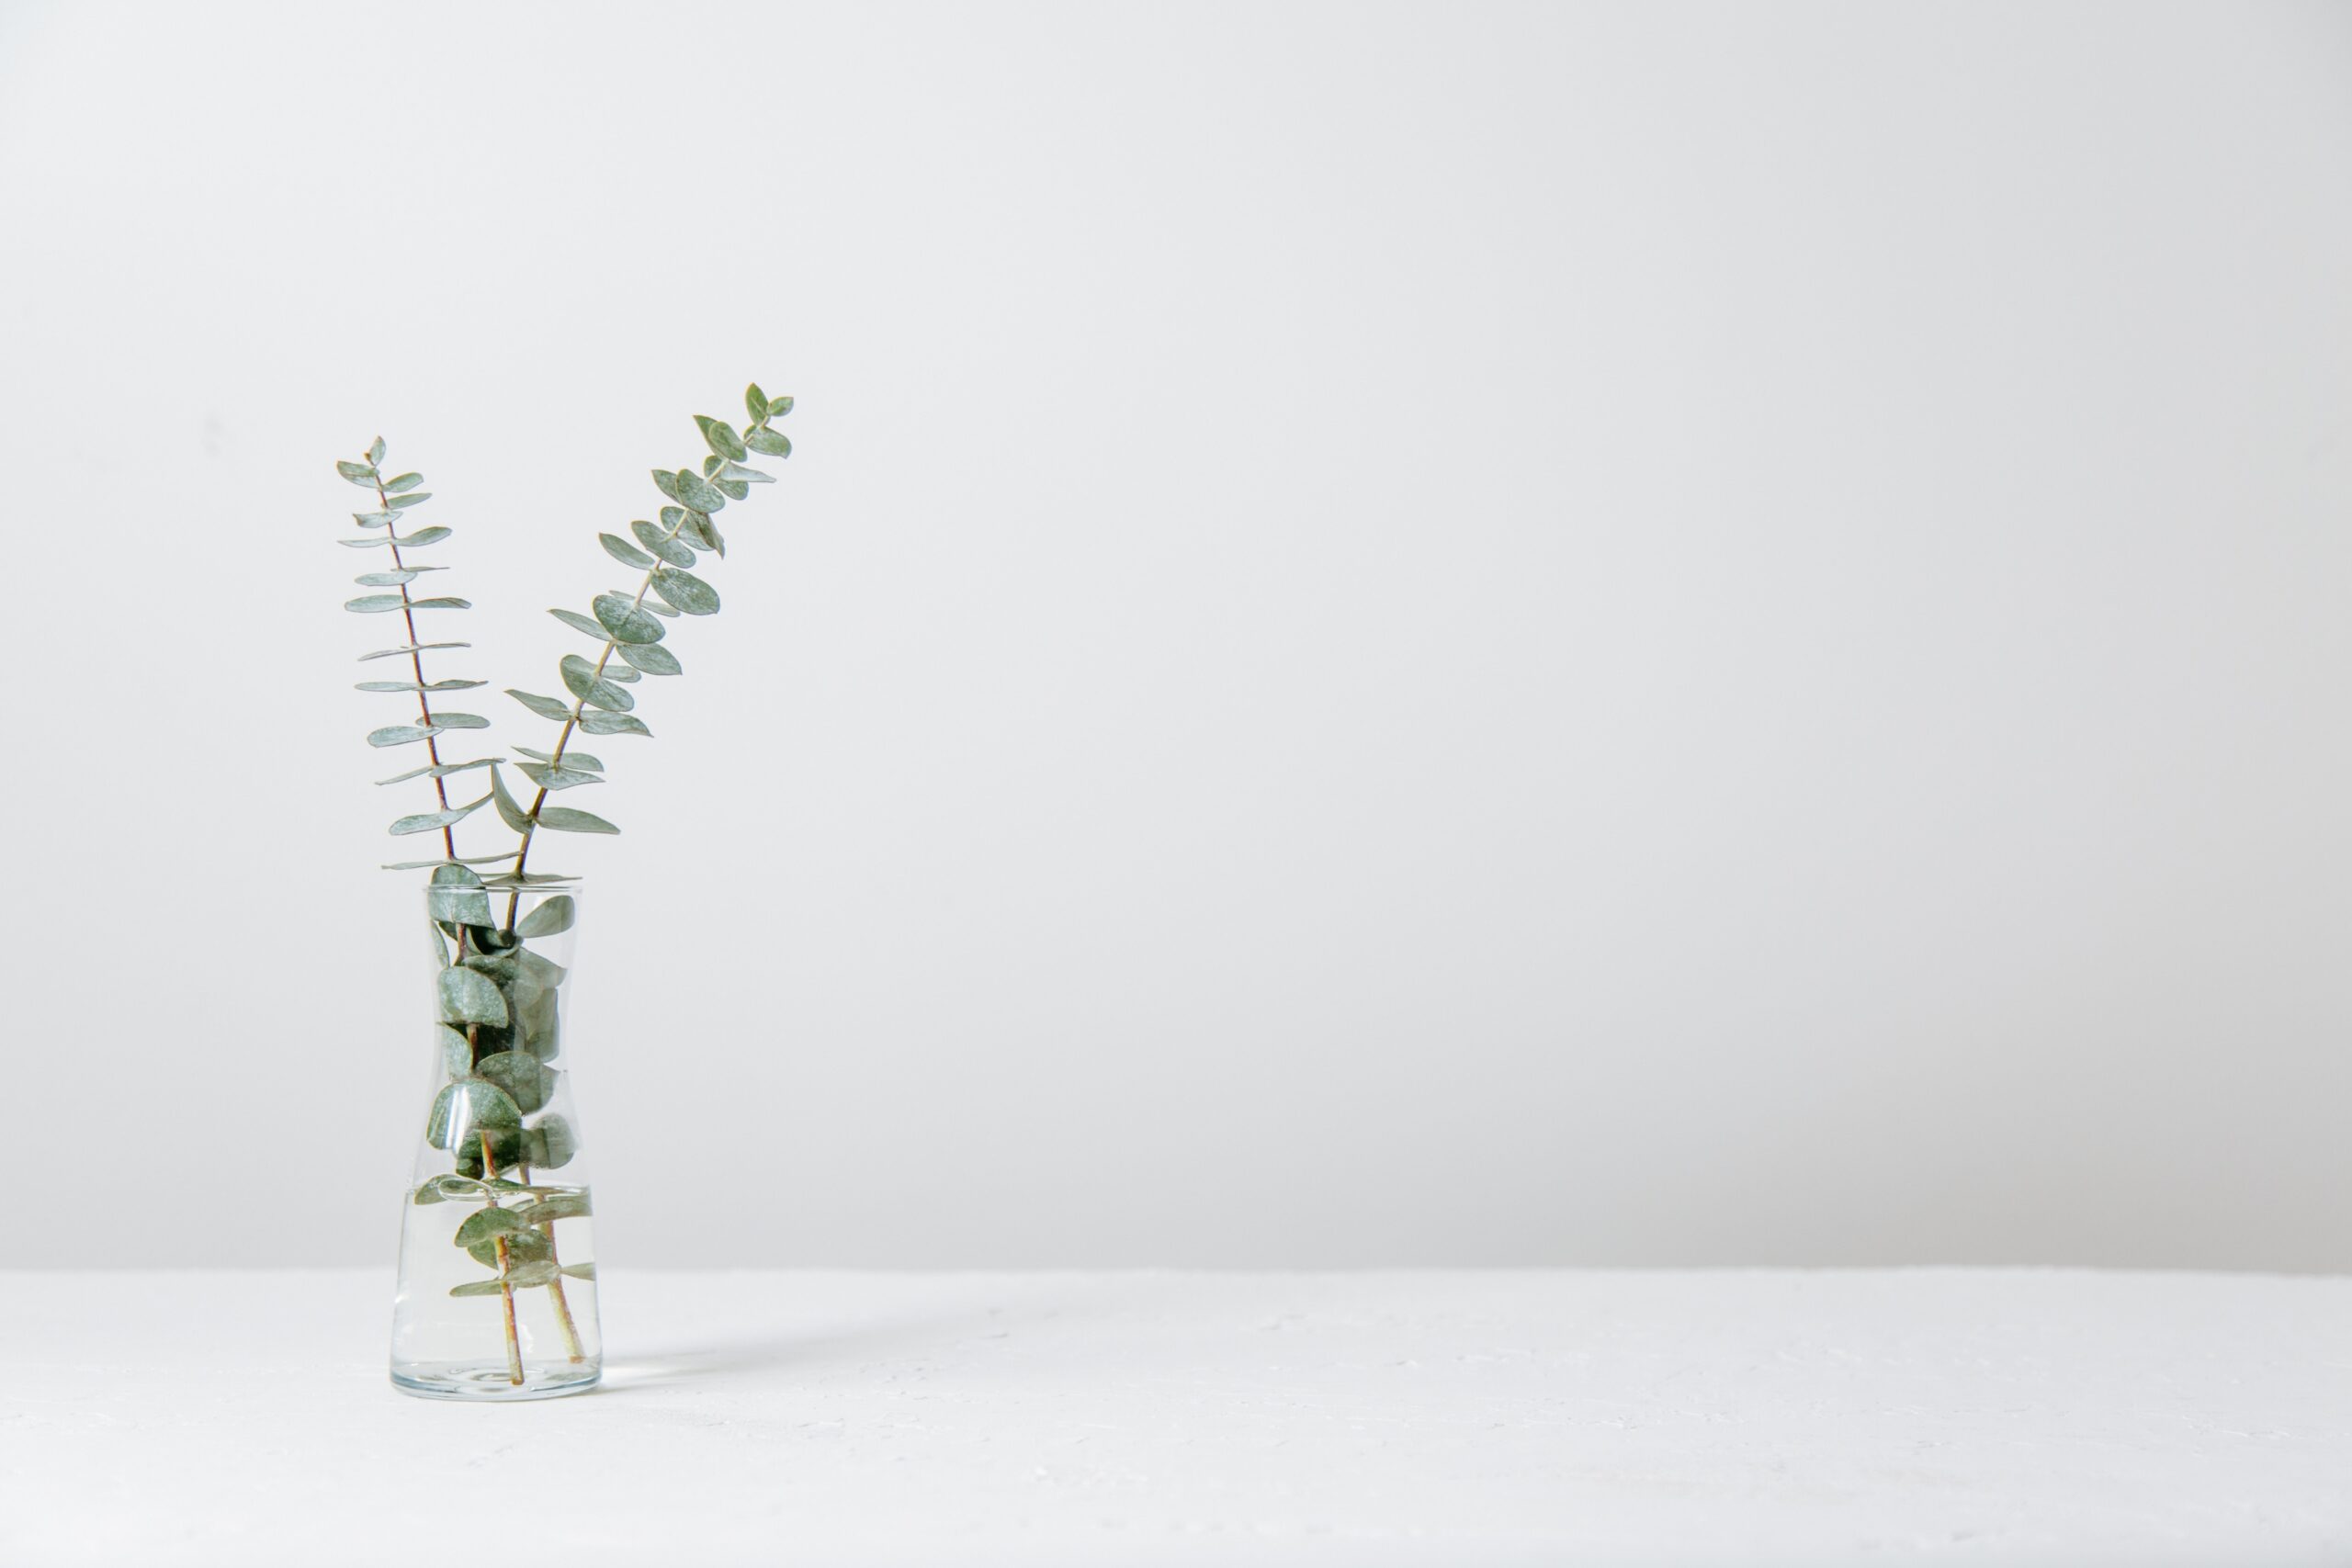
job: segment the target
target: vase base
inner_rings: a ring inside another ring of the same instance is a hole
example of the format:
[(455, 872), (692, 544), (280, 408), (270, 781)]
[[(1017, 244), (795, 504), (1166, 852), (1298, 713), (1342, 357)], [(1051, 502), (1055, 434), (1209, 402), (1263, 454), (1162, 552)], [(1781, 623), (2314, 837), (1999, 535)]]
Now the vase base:
[(598, 1385), (602, 1370), (596, 1363), (526, 1366), (522, 1383), (513, 1383), (508, 1367), (503, 1362), (422, 1363), (394, 1366), (390, 1381), (399, 1391), (415, 1397), (466, 1402), (512, 1402), (548, 1399), (585, 1393)]

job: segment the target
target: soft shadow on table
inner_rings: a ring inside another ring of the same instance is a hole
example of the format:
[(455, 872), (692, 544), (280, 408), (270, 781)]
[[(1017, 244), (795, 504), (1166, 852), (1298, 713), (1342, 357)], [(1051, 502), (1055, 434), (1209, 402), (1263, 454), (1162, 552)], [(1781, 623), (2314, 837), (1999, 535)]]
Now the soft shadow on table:
[(927, 1360), (976, 1339), (1004, 1337), (1066, 1314), (1075, 1303), (1075, 1293), (1041, 1280), (1002, 1295), (985, 1306), (963, 1300), (933, 1314), (901, 1312), (884, 1319), (855, 1324), (811, 1325), (806, 1322), (779, 1325), (773, 1335), (702, 1346), (688, 1346), (609, 1360), (605, 1368), (599, 1396), (695, 1381), (783, 1370), (816, 1372), (883, 1362)]

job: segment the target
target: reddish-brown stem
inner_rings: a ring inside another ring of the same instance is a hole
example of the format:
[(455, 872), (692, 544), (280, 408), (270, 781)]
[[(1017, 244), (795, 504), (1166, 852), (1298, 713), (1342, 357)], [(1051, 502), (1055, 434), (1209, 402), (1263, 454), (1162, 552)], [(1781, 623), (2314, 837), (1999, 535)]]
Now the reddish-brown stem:
[[(503, 1282), (509, 1271), (508, 1245), (502, 1235), (495, 1241), (494, 1247), (502, 1282), (501, 1292), (503, 1307), (504, 1331), (510, 1382), (512, 1386), (520, 1386), (526, 1382), (520, 1355), (513, 1285)], [(497, 1180), (498, 1173), (489, 1131), (478, 1131), (486, 1180)]]

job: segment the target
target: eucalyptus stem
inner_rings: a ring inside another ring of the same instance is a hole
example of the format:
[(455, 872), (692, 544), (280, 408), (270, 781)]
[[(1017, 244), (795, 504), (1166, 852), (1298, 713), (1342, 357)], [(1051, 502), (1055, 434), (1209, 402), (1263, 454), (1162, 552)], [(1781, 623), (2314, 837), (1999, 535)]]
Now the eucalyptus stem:
[[(494, 1242), (503, 1303), (504, 1334), (510, 1385), (520, 1387), (526, 1379), (521, 1359), (513, 1285), (508, 1280), (511, 1271), (507, 1241), (501, 1235)], [(478, 1134), (486, 1179), (496, 1180), (498, 1169), (490, 1134), (486, 1130)]]

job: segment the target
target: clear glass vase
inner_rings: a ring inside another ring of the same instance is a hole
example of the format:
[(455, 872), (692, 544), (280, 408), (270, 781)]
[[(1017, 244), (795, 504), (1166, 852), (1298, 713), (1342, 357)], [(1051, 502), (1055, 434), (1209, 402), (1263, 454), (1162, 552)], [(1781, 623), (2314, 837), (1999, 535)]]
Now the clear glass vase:
[(565, 1047), (582, 887), (575, 882), (518, 889), (486, 888), (459, 868), (447, 867), (425, 892), (432, 948), (432, 1093), (420, 1106), (419, 1151), (406, 1193), (391, 1346), (390, 1379), (401, 1391), (425, 1397), (474, 1400), (538, 1399), (590, 1390), (602, 1375), (590, 1198)]

